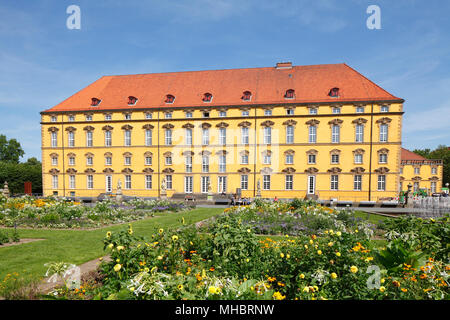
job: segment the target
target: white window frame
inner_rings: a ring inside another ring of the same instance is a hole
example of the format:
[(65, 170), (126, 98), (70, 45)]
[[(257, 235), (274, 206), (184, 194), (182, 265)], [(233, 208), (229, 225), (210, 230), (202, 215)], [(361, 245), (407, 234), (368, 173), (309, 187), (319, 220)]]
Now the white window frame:
[(145, 175), (145, 186), (146, 190), (151, 190), (152, 188), (152, 175)]
[(152, 130), (150, 129), (146, 129), (145, 132), (145, 145), (147, 146), (151, 146), (152, 144)]
[(166, 182), (166, 188), (169, 190), (173, 188), (173, 182), (172, 175), (167, 175), (165, 176)]
[(76, 180), (75, 175), (69, 175), (69, 189), (76, 189)]
[(209, 173), (209, 156), (207, 155), (203, 155), (202, 158), (202, 172), (205, 173)]
[(93, 175), (87, 175), (86, 178), (86, 183), (87, 189), (93, 189), (94, 187)]
[(52, 147), (56, 147), (58, 146), (57, 139), (57, 132), (51, 132), (51, 145)]
[(172, 130), (170, 129), (165, 129), (165, 145), (172, 145)]
[(219, 128), (219, 144), (222, 145), (226, 145), (226, 128)]
[(219, 155), (219, 172), (221, 173), (225, 173), (226, 171), (226, 155)]
[(317, 127), (313, 125), (310, 125), (308, 131), (308, 139), (309, 143), (316, 143), (317, 141)]
[(201, 193), (205, 194), (209, 192), (208, 188), (210, 180), (210, 177), (208, 176), (201, 176)]
[(330, 189), (331, 191), (335, 191), (339, 190), (339, 176), (337, 175), (331, 175), (330, 178)]
[(293, 164), (294, 162), (294, 155), (292, 154), (286, 154), (285, 157), (285, 164)]
[(112, 132), (110, 130), (106, 130), (105, 133), (105, 146), (108, 147), (112, 146)]
[(386, 124), (381, 124), (379, 128), (380, 132), (379, 138), (380, 142), (388, 142), (388, 125)]
[(240, 184), (241, 190), (248, 190), (248, 175), (241, 175), (241, 182)]
[(131, 130), (125, 130), (124, 133), (124, 146), (131, 146)]
[(269, 175), (263, 175), (263, 190), (270, 190), (271, 184), (271, 176)]
[(286, 127), (286, 144), (293, 144), (294, 142), (294, 127), (295, 126), (289, 125), (287, 126)]
[(362, 175), (354, 175), (354, 191), (362, 191)]
[(285, 175), (285, 190), (293, 190), (293, 175)]
[(355, 127), (355, 142), (364, 142), (364, 125), (362, 124), (357, 124)]
[(248, 145), (249, 143), (249, 128), (247, 127), (242, 127), (241, 130), (241, 144)]
[(52, 175), (52, 189), (58, 189), (58, 181), (59, 183), (58, 175)]
[(68, 134), (68, 147), (75, 147), (75, 133), (73, 131), (69, 131)]
[(188, 145), (192, 145), (193, 143), (193, 132), (191, 128), (186, 128), (185, 131), (185, 144)]
[(86, 131), (86, 147), (92, 147), (93, 145), (93, 132), (91, 131)]
[(265, 126), (263, 130), (264, 132), (263, 139), (263, 143), (266, 144), (271, 144), (272, 138), (272, 128), (269, 126)]
[(340, 126), (338, 125), (332, 125), (332, 143), (340, 143)]
[(145, 159), (145, 165), (147, 166), (151, 166), (152, 164), (152, 156), (146, 156)]
[(386, 191), (386, 175), (378, 175), (377, 184), (377, 190), (380, 191)]
[(185, 172), (188, 173), (192, 173), (193, 169), (192, 162), (192, 156), (186, 156), (185, 159)]
[(193, 193), (193, 176), (185, 176), (184, 179), (184, 189), (185, 193)]
[(209, 129), (207, 128), (203, 128), (202, 131), (202, 145), (209, 145), (210, 140), (209, 139)]
[(124, 189), (128, 190), (132, 189), (132, 184), (131, 175), (125, 175), (124, 178)]

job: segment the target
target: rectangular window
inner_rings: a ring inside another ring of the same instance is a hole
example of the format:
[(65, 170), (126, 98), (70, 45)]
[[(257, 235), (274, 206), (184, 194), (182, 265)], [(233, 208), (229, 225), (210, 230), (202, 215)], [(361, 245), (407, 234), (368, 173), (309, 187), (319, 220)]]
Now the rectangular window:
[(146, 158), (145, 156), (145, 165), (152, 165), (152, 158), (151, 156), (147, 156)]
[(272, 116), (272, 110), (271, 109), (268, 109), (264, 110), (264, 116)]
[(219, 113), (219, 117), (226, 117), (227, 116), (227, 112), (225, 111), (220, 111)]
[(105, 120), (108, 121), (112, 119), (112, 118), (111, 114), (105, 114), (104, 117)]
[(338, 125), (333, 125), (332, 128), (332, 143), (339, 143), (340, 141), (340, 126)]
[(264, 144), (271, 144), (271, 127), (264, 127)]
[(243, 118), (244, 117), (248, 117), (249, 115), (249, 111), (247, 110), (243, 110), (242, 113)]
[(93, 157), (88, 156), (86, 159), (86, 165), (88, 166), (92, 166), (93, 164)]
[(209, 171), (209, 156), (204, 155), (203, 157), (202, 155), (202, 172), (204, 173), (208, 173)]
[(131, 175), (125, 175), (125, 184), (124, 188), (126, 189), (130, 189), (132, 188), (131, 179)]
[(241, 156), (241, 164), (248, 164), (249, 162), (249, 158), (247, 154), (245, 154)]
[(291, 154), (287, 154), (285, 157), (285, 164), (293, 164), (293, 162), (294, 156)]
[(378, 175), (378, 191), (385, 191), (386, 189), (386, 176), (384, 175)]
[(437, 190), (436, 186), (437, 186), (436, 182), (431, 182), (430, 191), (433, 195), (434, 192), (435, 194)]
[(112, 132), (108, 130), (109, 131), (105, 131), (105, 146), (109, 147), (110, 146), (112, 145)]
[(75, 179), (75, 175), (69, 175), (69, 187), (70, 189), (74, 189), (76, 188)]
[(202, 130), (202, 144), (205, 145), (209, 145), (209, 129), (205, 128), (203, 129)]
[(57, 134), (56, 132), (52, 132), (51, 135), (51, 146), (53, 147), (57, 147)]
[(309, 108), (309, 114), (314, 115), (318, 114), (318, 109), (316, 108)]
[(146, 113), (145, 116), (146, 119), (152, 119), (152, 113)]
[(186, 118), (192, 118), (193, 116), (192, 112), (186, 112), (185, 115)]
[(220, 128), (219, 131), (219, 144), (224, 145), (226, 145), (226, 128)]
[(399, 169), (401, 175), (402, 173), (403, 175), (403, 167), (400, 167), (400, 171)]
[(308, 164), (316, 164), (316, 156), (315, 154), (312, 154), (308, 155)]
[(172, 175), (166, 175), (166, 187), (168, 190), (172, 189), (173, 185), (172, 187)]
[(94, 188), (93, 183), (93, 175), (87, 175), (87, 189), (92, 189)]
[(362, 175), (355, 175), (354, 178), (354, 190), (357, 191), (361, 191), (362, 189)]
[(339, 154), (335, 154), (331, 155), (331, 163), (334, 164), (339, 164)]
[(203, 117), (205, 118), (209, 118), (210, 117), (210, 113), (208, 112), (203, 112)]
[(419, 175), (420, 173), (420, 167), (415, 167), (414, 170), (414, 174)]
[(269, 175), (263, 175), (263, 190), (270, 190), (270, 184), (271, 176)]
[(192, 173), (192, 156), (186, 156), (185, 159), (185, 172), (188, 173)]
[(193, 141), (192, 136), (192, 129), (188, 128), (187, 128), (185, 132), (185, 144), (188, 145), (192, 145)]
[(58, 177), (57, 175), (53, 175), (52, 178), (52, 188), (54, 189), (58, 189)]
[(364, 140), (364, 125), (356, 125), (355, 130), (355, 142), (363, 142)]
[(338, 190), (338, 175), (331, 175), (331, 184), (330, 189), (334, 191)]
[(106, 175), (105, 178), (105, 191), (109, 193), (112, 192), (112, 176), (110, 175)]
[(165, 119), (171, 119), (172, 117), (172, 113), (168, 112), (166, 113), (165, 114)]
[(294, 109), (286, 109), (286, 115), (294, 115)]
[(379, 154), (379, 163), (382, 164), (386, 164), (388, 162), (387, 159), (387, 154)]
[(75, 164), (75, 157), (69, 157), (69, 164), (70, 166), (74, 166)]
[(413, 192), (414, 190), (414, 192), (418, 192), (419, 190), (419, 182), (414, 182)]
[(241, 175), (241, 189), (244, 190), (248, 190), (248, 175)]
[(286, 129), (286, 142), (287, 144), (291, 144), (294, 143), (294, 127), (292, 126), (287, 126)]
[(172, 145), (172, 131), (170, 129), (166, 129), (165, 132), (165, 145)]
[(267, 154), (266, 153), (263, 157), (263, 164), (271, 164), (271, 155)]
[(152, 130), (148, 129), (145, 132), (145, 145), (147, 146), (151, 146), (152, 144)]
[(225, 176), (219, 176), (218, 179), (218, 192), (221, 193), (226, 193), (227, 191), (227, 177)]
[(209, 192), (208, 188), (209, 186), (210, 178), (207, 176), (202, 176), (201, 179), (201, 192), (203, 193), (207, 193)]
[(381, 106), (380, 111), (381, 112), (389, 112), (389, 106)]
[(69, 131), (71, 132), (68, 132), (68, 147), (74, 147), (75, 145), (75, 136), (74, 138), (75, 133), (73, 131)]
[(193, 177), (191, 176), (185, 176), (185, 193), (192, 193), (193, 191)]
[(219, 172), (223, 173), (226, 172), (226, 156), (224, 155), (220, 155), (219, 158)]
[(386, 124), (381, 124), (380, 127), (380, 142), (387, 142), (388, 140), (388, 125)]
[(285, 178), (285, 189), (288, 190), (293, 190), (293, 175), (286, 175)]
[(354, 163), (357, 164), (362, 164), (363, 162), (363, 155), (361, 154), (355, 154), (354, 157)]
[(316, 143), (317, 139), (317, 127), (315, 126), (309, 126), (309, 143)]
[(57, 157), (53, 157), (52, 160), (52, 166), (57, 166), (58, 164), (58, 158)]
[(341, 112), (341, 108), (337, 107), (333, 107), (332, 112), (334, 114), (340, 114)]
[(92, 115), (86, 115), (85, 117), (86, 121), (92, 121)]
[(125, 159), (125, 165), (131, 165), (131, 157), (127, 156), (123, 159)]
[(131, 130), (125, 130), (124, 133), (124, 145), (127, 146), (131, 146)]
[(146, 175), (145, 178), (145, 185), (147, 190), (153, 189), (152, 188), (152, 175)]
[(357, 107), (356, 109), (356, 113), (364, 113), (364, 107)]
[(124, 116), (125, 120), (131, 120), (131, 114), (125, 114)]
[(93, 145), (93, 132), (91, 131), (87, 131), (86, 134), (86, 146), (88, 147), (92, 147)]
[(74, 122), (75, 121), (75, 117), (73, 115), (69, 115), (71, 116), (68, 116), (68, 121), (70, 122)]
[(165, 165), (172, 165), (172, 157), (170, 156), (166, 156), (165, 159)]
[(57, 117), (55, 116), (51, 116), (51, 122), (57, 122)]
[(249, 128), (247, 127), (242, 127), (241, 130), (241, 143), (244, 144), (249, 144)]
[(431, 170), (431, 174), (436, 175), (437, 173), (437, 168), (436, 167), (432, 167)]
[(105, 157), (105, 165), (112, 165), (112, 157)]

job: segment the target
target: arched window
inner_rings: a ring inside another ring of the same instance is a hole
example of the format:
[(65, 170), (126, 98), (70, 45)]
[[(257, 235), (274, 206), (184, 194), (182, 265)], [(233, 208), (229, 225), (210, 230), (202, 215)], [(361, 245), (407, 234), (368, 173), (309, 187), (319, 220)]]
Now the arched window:
[(251, 99), (252, 94), (251, 93), (250, 91), (246, 91), (244, 92), (243, 93), (242, 100), (246, 101), (250, 101)]
[(176, 97), (170, 94), (169, 94), (165, 96), (167, 97), (166, 98), (165, 103), (174, 103), (175, 98)]
[(135, 105), (138, 99), (137, 98), (133, 96), (129, 96), (128, 99), (128, 105)]
[(100, 104), (101, 100), (97, 98), (94, 97), (90, 100), (92, 100), (91, 105), (92, 106), (98, 106)]
[(203, 99), (202, 98), (203, 102), (211, 102), (212, 100), (212, 94), (208, 93), (205, 93)]
[(335, 98), (339, 97), (339, 88), (335, 87), (336, 88), (332, 88), (329, 93), (328, 95), (331, 97), (335, 97)]
[(291, 89), (287, 90), (284, 97), (287, 99), (294, 99), (295, 95), (295, 90)]

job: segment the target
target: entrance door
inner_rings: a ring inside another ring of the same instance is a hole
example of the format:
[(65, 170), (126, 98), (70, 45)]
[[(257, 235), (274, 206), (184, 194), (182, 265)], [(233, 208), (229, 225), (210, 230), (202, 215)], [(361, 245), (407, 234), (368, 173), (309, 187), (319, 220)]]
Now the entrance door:
[(315, 194), (315, 176), (308, 176), (308, 194)]
[(185, 179), (185, 193), (192, 193), (193, 191), (193, 177), (191, 176), (186, 176)]
[(107, 193), (112, 192), (112, 177), (111, 175), (107, 175), (106, 177), (106, 181), (105, 185), (106, 187), (105, 189)]
[(218, 179), (218, 193), (226, 193), (227, 191), (227, 177), (225, 176), (219, 176)]

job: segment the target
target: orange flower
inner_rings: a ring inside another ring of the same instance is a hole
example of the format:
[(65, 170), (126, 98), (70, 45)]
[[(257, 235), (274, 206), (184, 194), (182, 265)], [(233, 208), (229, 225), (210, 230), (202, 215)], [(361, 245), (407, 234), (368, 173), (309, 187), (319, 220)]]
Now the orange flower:
[(215, 271), (215, 269), (216, 268), (212, 267), (208, 270), (213, 271)]
[(394, 286), (399, 287), (400, 287), (400, 282), (395, 280), (392, 282)]

